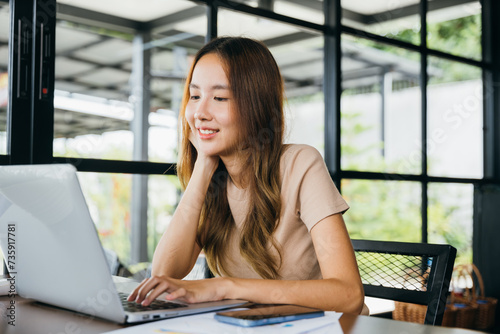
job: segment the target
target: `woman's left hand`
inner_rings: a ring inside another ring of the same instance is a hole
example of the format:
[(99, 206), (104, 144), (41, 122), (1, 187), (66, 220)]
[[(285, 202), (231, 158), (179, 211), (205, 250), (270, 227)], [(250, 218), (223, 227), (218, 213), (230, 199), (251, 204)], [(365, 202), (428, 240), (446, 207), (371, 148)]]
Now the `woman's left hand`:
[(210, 301), (217, 301), (225, 298), (223, 278), (217, 278), (197, 280), (182, 280), (170, 278), (163, 276), (154, 276), (141, 282), (128, 297), (128, 301), (135, 301), (145, 306), (149, 305), (153, 301), (164, 292), (168, 293), (165, 298), (169, 300), (179, 299), (188, 303), (194, 303)]

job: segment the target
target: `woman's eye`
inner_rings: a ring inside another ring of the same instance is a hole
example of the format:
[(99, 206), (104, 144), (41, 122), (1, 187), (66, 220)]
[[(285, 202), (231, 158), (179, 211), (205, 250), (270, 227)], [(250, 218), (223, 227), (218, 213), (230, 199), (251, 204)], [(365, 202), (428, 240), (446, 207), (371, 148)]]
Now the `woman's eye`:
[(223, 102), (228, 100), (228, 98), (216, 97), (214, 97), (214, 101), (215, 100), (219, 102)]
[(190, 98), (192, 100), (198, 100), (200, 97), (196, 95), (191, 95)]

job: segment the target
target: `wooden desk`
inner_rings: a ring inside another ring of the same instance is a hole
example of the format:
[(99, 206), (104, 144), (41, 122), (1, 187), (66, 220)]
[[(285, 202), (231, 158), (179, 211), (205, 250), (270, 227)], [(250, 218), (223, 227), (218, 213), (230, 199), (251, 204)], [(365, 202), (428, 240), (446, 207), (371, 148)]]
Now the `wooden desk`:
[[(10, 298), (0, 296), (0, 333), (7, 334), (95, 334), (122, 328), (123, 326), (106, 321), (97, 319), (91, 319), (85, 316), (61, 309), (37, 303), (17, 297), (15, 299), (15, 326), (9, 325), (10, 318), (3, 315), (9, 315)], [(414, 333), (423, 334), (464, 334), (481, 333), (469, 330), (429, 326), (373, 317), (344, 314), (339, 320), (345, 334), (364, 334), (368, 333), (372, 334), (403, 333), (410, 334)]]

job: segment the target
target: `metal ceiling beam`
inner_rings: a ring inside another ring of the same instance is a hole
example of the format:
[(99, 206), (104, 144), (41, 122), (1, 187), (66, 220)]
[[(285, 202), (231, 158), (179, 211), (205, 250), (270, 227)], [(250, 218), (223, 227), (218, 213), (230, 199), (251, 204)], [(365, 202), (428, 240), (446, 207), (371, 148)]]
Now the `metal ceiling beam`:
[[(287, 0), (287, 2), (302, 6), (306, 8), (316, 10), (320, 12), (323, 12), (323, 1), (313, 0)], [(342, 18), (344, 18), (357, 22), (364, 23), (366, 20), (366, 15), (361, 14), (347, 9), (343, 9), (341, 10), (342, 14)]]
[(274, 5), (275, 1), (273, 0), (258, 0), (258, 7), (263, 8), (267, 10), (274, 11)]
[(383, 72), (383, 68), (380, 66), (376, 66), (372, 67), (367, 67), (365, 68), (348, 71), (344, 70), (342, 73), (342, 82), (347, 81), (359, 79), (376, 76), (380, 76)]
[[(413, 73), (404, 69), (406, 68), (397, 63), (385, 63), (383, 64), (375, 62), (368, 56), (370, 55), (365, 55), (361, 53), (348, 53), (350, 54), (343, 53), (343, 57), (344, 56), (371, 66), (377, 67), (381, 69), (388, 68), (388, 67), (393, 68), (395, 72), (401, 73), (414, 79), (419, 77), (419, 73)], [(362, 68), (360, 71), (364, 70)]]
[(146, 29), (152, 30), (167, 26), (186, 21), (187, 20), (206, 15), (206, 8), (203, 6), (198, 6), (190, 8), (168, 15), (164, 16), (160, 18), (147, 22), (144, 26), (145, 30)]
[(151, 76), (152, 78), (156, 78), (174, 81), (182, 81), (186, 79), (186, 75), (183, 73), (179, 73), (172, 71), (151, 70)]
[[(317, 63), (323, 62), (323, 56), (319, 57), (313, 58), (306, 60), (300, 61), (279, 66), (281, 71), (286, 70), (305, 65), (309, 65), (314, 62), (319, 62)], [(321, 54), (323, 54), (322, 51)]]
[(72, 78), (68, 79), (57, 79), (57, 80), (66, 82), (73, 83), (83, 86), (85, 88), (81, 91), (76, 92), (72, 92), (70, 93), (82, 94), (95, 90), (107, 91), (116, 92), (126, 95), (129, 95), (129, 92), (120, 89), (120, 86), (116, 85), (112, 85), (100, 86), (92, 85), (77, 81)]
[(322, 35), (303, 31), (299, 31), (301, 32), (292, 33), (287, 35), (283, 35), (278, 37), (268, 39), (261, 41), (269, 47), (273, 47), (294, 42), (296, 42), (305, 40), (313, 38), (322, 38)]
[(323, 12), (323, 3), (322, 1), (314, 0), (287, 0), (287, 2), (302, 6), (308, 8), (319, 11), (319, 12)]
[(112, 38), (108, 36), (98, 35), (100, 38), (99, 40), (80, 45), (72, 49), (70, 49), (63, 51), (57, 52), (56, 56), (61, 57), (68, 57), (76, 51), (83, 49), (89, 48), (107, 41), (111, 39)]
[(89, 10), (79, 7), (58, 3), (57, 9), (58, 7), (57, 15), (58, 19), (63, 19), (78, 23), (87, 24), (98, 27), (118, 30), (123, 32), (132, 33), (139, 30), (142, 30), (144, 26), (143, 22), (132, 20), (117, 16), (95, 11)]
[(111, 68), (121, 70), (128, 72), (130, 72), (130, 70), (124, 69), (123, 66), (126, 61), (119, 61), (118, 63), (112, 64), (104, 64), (89, 60), (73, 55), (66, 55), (65, 58), (72, 60), (86, 63), (92, 65), (96, 67), (96, 69), (101, 68)]
[(222, 8), (235, 11), (242, 12), (246, 14), (253, 15), (260, 17), (278, 21), (282, 23), (294, 25), (299, 26), (303, 28), (307, 28), (321, 32), (325, 29), (323, 25), (285, 15), (264, 9), (262, 8), (254, 7), (232, 0), (216, 0), (217, 8)]
[[(199, 35), (192, 35), (182, 31), (172, 29), (161, 33), (155, 32), (154, 37), (156, 38), (150, 43), (155, 47), (160, 49), (173, 50), (174, 46), (177, 47), (183, 47), (187, 49), (194, 49), (193, 54), (204, 45), (205, 41), (205, 36)], [(165, 43), (163, 40), (167, 40), (172, 39), (172, 42)], [(179, 36), (184, 36), (183, 38), (179, 38)], [(172, 45), (175, 43), (173, 47)]]

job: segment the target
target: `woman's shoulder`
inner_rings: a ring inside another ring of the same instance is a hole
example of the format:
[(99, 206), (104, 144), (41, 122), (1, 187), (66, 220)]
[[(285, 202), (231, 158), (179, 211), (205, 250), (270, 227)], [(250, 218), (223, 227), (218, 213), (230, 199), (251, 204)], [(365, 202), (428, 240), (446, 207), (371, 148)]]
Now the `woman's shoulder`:
[(323, 159), (319, 151), (315, 147), (305, 144), (285, 144), (284, 147), (282, 157), (282, 162), (286, 163), (291, 161), (300, 159), (300, 161), (306, 160), (309, 161), (313, 161), (318, 159), (323, 160)]
[(281, 175), (286, 178), (288, 176), (293, 175), (297, 176), (302, 175), (312, 168), (323, 168), (324, 162), (323, 158), (318, 150), (310, 145), (302, 144), (287, 144), (284, 148), (280, 163), (281, 171)]

